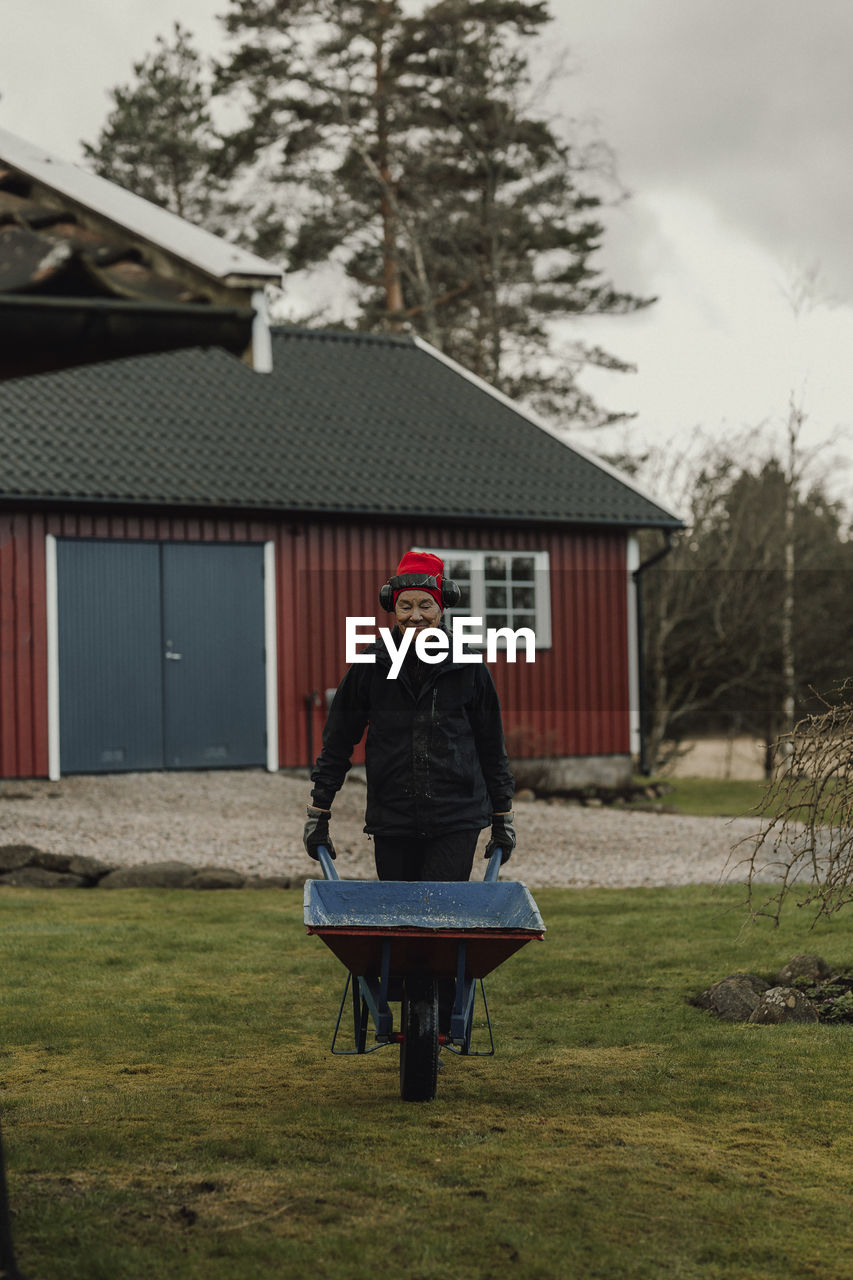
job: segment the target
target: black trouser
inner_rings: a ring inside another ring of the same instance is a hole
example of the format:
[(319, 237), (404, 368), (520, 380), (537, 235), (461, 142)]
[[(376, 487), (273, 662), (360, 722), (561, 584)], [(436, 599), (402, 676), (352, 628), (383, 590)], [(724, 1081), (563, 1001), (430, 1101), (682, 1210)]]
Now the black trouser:
[[(437, 881), (466, 881), (470, 878), (479, 830), (458, 832), (428, 839), (418, 837), (374, 835), (374, 851), (378, 880)], [(451, 1014), (455, 998), (456, 978), (439, 978), (438, 983), (439, 1009), (439, 1030), (442, 1035), (449, 1032)]]
[(377, 875), (379, 880), (428, 881), (467, 881), (470, 877), (479, 831), (469, 830), (438, 837), (427, 838), (411, 836), (374, 835), (374, 850)]

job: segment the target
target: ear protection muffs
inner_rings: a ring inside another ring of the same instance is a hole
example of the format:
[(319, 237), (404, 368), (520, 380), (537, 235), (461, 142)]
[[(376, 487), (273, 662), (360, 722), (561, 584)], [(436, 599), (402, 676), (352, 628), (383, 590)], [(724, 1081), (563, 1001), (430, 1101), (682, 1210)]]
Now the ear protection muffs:
[[(379, 606), (387, 612), (394, 612), (394, 592), (411, 588), (426, 587), (436, 590), (438, 586), (436, 576), (409, 573), (392, 577), (379, 589)], [(452, 608), (461, 602), (461, 590), (458, 584), (448, 578), (441, 578), (441, 609)]]

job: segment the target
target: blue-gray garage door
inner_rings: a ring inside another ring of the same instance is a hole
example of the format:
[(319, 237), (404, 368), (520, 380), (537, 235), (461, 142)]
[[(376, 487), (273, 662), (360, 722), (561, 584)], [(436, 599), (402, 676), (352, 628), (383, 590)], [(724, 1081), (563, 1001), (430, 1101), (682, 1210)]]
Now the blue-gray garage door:
[(80, 540), (57, 541), (60, 763), (63, 773), (170, 768), (241, 767), (266, 763), (266, 695), (264, 637), (264, 558), (261, 546)]

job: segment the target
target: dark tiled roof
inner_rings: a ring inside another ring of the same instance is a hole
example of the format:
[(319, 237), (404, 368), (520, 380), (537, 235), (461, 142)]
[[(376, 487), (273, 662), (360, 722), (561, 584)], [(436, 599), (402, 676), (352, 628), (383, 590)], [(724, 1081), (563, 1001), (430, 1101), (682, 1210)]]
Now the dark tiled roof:
[(274, 373), (255, 373), (230, 354), (213, 348), (133, 358), (10, 381), (0, 385), (0, 497), (311, 512), (376, 513), (673, 527), (680, 521), (604, 468), (577, 453), (412, 340), (293, 329), (273, 330)]

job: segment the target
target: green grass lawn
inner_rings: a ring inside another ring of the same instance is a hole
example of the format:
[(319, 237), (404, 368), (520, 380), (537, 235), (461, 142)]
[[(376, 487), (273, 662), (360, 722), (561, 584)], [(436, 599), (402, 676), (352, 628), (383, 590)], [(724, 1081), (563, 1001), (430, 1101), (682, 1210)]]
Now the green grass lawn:
[[(650, 779), (649, 782), (662, 782), (673, 789), (660, 800), (665, 807), (686, 815), (706, 817), (713, 816), (738, 817), (756, 815), (767, 792), (768, 784), (761, 780), (715, 779), (692, 777), (679, 777), (666, 779)], [(774, 797), (769, 807), (767, 816), (772, 816), (778, 811), (781, 801)], [(805, 820), (807, 812), (804, 807), (801, 812), (790, 815)], [(801, 789), (805, 792), (805, 783)]]
[(850, 1079), (851, 1027), (723, 1025), (687, 1004), (687, 997), (735, 969), (771, 974), (796, 951), (817, 950), (838, 968), (853, 963), (853, 928), (844, 915), (811, 931), (793, 908), (779, 930), (751, 927), (739, 941), (741, 890), (553, 890), (536, 893), (549, 933), (506, 962), (487, 983), (499, 1050), (496, 1059), (448, 1060), (431, 1105), (400, 1102), (395, 1048), (361, 1059), (331, 1057), (327, 1050), (345, 973), (319, 940), (303, 934), (300, 895), (283, 892), (0, 891), (0, 1098), (19, 1263), (29, 1280), (271, 1280), (302, 1272), (331, 1280), (359, 1280), (383, 1271), (421, 1278), (560, 1277), (843, 1280), (853, 1274)]
[(705, 778), (680, 777), (665, 780), (674, 789), (662, 798), (662, 803), (682, 813), (695, 816), (721, 816), (730, 817), (745, 816), (753, 812), (761, 802), (766, 791), (767, 784), (760, 780), (711, 779)]

